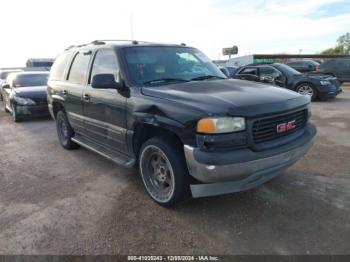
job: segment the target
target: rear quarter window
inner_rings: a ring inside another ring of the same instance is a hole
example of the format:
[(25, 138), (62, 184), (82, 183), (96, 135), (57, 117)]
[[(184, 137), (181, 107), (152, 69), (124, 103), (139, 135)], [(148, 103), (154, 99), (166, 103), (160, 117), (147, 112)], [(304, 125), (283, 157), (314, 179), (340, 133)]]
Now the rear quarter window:
[(70, 69), (68, 76), (68, 82), (70, 82), (76, 84), (82, 84), (85, 82), (88, 71), (88, 68), (91, 56), (91, 52), (86, 52), (80, 51), (75, 56), (71, 66)]
[(63, 53), (57, 57), (54, 63), (51, 68), (50, 73), (50, 80), (62, 80), (64, 76), (64, 73), (68, 63), (71, 56), (71, 53)]

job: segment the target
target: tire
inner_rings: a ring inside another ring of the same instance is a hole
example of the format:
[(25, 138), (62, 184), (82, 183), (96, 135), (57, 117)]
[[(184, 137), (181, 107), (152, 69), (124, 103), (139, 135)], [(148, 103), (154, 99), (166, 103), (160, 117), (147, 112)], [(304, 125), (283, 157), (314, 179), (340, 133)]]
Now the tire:
[(19, 122), (23, 119), (19, 117), (16, 111), (16, 108), (12, 103), (11, 108), (12, 110), (11, 115), (14, 122)]
[(189, 183), (190, 178), (181, 144), (168, 137), (158, 137), (150, 139), (143, 144), (140, 151), (139, 160), (139, 171), (144, 185), (149, 196), (157, 203), (166, 207), (171, 207), (184, 200), (190, 196)]
[(79, 146), (70, 139), (74, 136), (74, 131), (70, 125), (66, 115), (64, 111), (59, 111), (56, 116), (56, 127), (59, 141), (62, 147), (66, 149), (74, 149), (78, 147)]
[(317, 91), (311, 84), (307, 83), (303, 83), (299, 85), (298, 85), (296, 89), (297, 92), (302, 95), (307, 95), (311, 97), (311, 101), (315, 101), (316, 100), (318, 96)]

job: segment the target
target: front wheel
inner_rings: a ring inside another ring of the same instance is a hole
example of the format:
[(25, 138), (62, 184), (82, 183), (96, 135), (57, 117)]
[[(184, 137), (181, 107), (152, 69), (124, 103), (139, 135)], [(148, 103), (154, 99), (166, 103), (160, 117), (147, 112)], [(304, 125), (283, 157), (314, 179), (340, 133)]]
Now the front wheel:
[(296, 89), (297, 92), (302, 95), (310, 96), (311, 100), (314, 101), (316, 100), (317, 96), (317, 92), (314, 87), (310, 84), (306, 83), (302, 83), (304, 84), (299, 85)]
[(56, 116), (56, 127), (60, 145), (66, 149), (73, 149), (78, 147), (79, 146), (70, 139), (74, 136), (74, 132), (68, 121), (67, 117), (64, 111), (59, 111)]
[(173, 206), (186, 198), (189, 194), (189, 176), (186, 163), (181, 145), (174, 139), (168, 138), (151, 138), (145, 143), (143, 145), (140, 152), (139, 163), (139, 169), (145, 188), (152, 199), (159, 204), (168, 207)]

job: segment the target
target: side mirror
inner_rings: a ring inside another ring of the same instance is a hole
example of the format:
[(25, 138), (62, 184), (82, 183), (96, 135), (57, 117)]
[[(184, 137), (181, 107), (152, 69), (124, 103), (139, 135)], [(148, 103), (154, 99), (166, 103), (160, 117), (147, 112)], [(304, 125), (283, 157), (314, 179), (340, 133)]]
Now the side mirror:
[[(96, 74), (98, 75), (94, 75), (92, 81), (91, 85), (93, 88), (100, 89), (122, 89), (124, 86), (122, 82), (120, 80), (120, 77), (116, 80), (114, 75), (112, 74)], [(118, 75), (119, 76), (119, 72)]]
[(10, 85), (8, 84), (4, 84), (3, 87), (5, 89), (9, 89), (10, 87)]

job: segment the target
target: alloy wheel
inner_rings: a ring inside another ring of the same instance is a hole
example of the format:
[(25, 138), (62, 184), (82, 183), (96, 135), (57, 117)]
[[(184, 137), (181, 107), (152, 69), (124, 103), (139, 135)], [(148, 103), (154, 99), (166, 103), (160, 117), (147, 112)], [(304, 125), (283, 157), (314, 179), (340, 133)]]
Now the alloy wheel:
[(298, 89), (298, 93), (302, 95), (306, 95), (312, 97), (314, 94), (313, 88), (311, 86), (304, 84), (306, 85), (301, 85)]
[(174, 192), (174, 185), (175, 185), (173, 169), (170, 162), (163, 151), (159, 147), (152, 145), (148, 145), (143, 151), (140, 157), (140, 167), (143, 180), (147, 190), (154, 199), (159, 202), (167, 202), (172, 196)]

